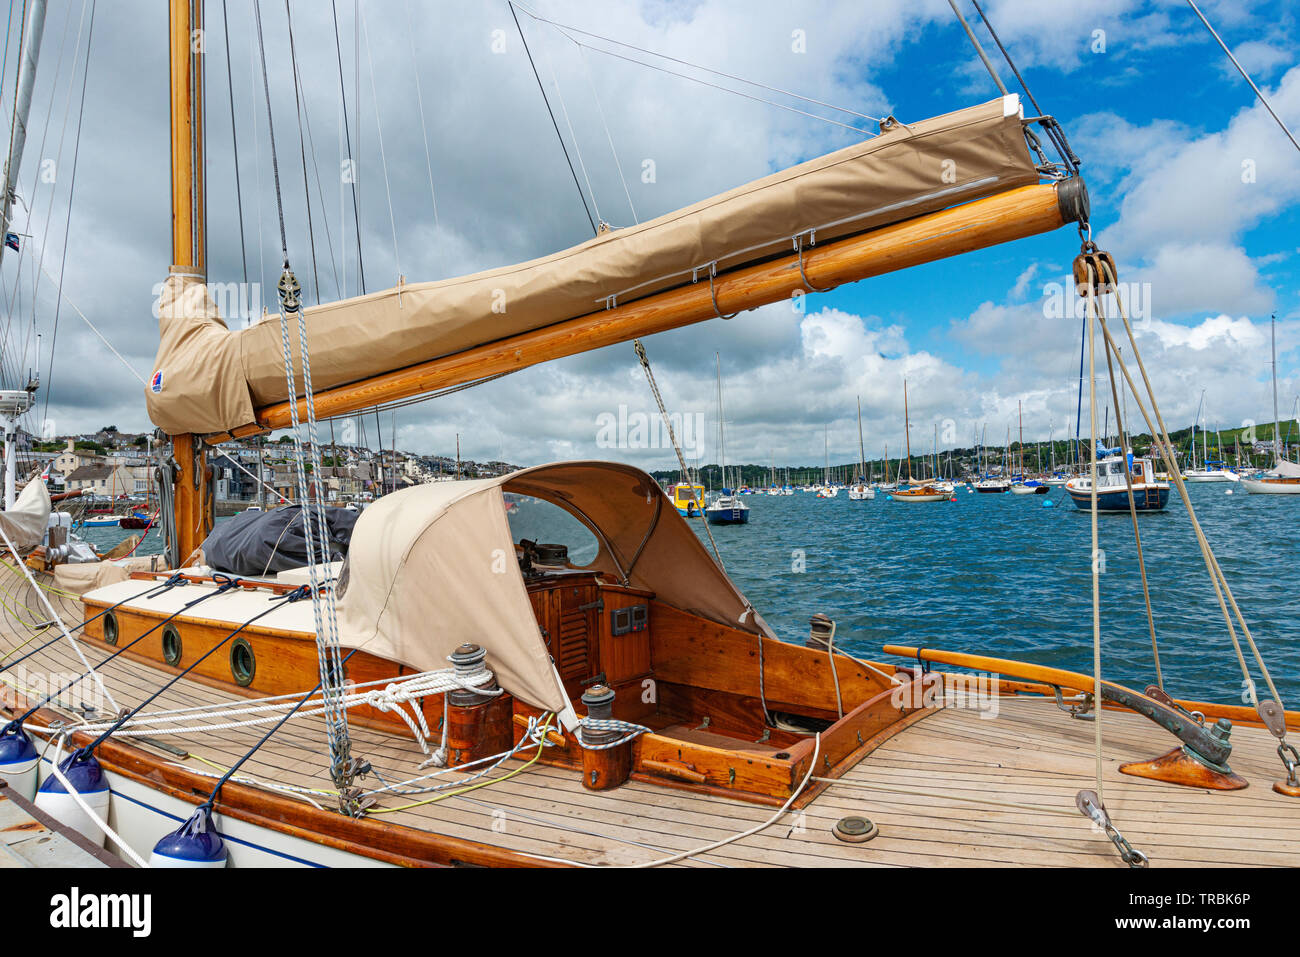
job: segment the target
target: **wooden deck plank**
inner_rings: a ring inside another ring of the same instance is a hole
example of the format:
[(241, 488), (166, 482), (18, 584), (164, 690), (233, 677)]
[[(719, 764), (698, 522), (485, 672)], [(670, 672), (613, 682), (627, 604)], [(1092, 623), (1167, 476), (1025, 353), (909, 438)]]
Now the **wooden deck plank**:
[[(881, 745), (800, 811), (784, 815), (769, 828), (682, 863), (694, 867), (787, 866), (1123, 866), (1111, 844), (1080, 815), (1001, 807), (964, 799), (1002, 800), (1073, 811), (1074, 793), (1094, 783), (1094, 725), (1071, 719), (1047, 701), (1009, 698), (998, 700), (997, 716), (985, 719), (975, 710), (949, 708), (934, 712)], [(639, 781), (607, 792), (588, 792), (570, 770), (536, 763), (512, 778), (429, 804), (418, 803), (428, 796), (385, 794), (381, 804), (402, 809), (379, 815), (385, 821), (541, 856), (598, 865), (634, 865), (722, 840), (769, 820), (775, 809)], [(1260, 729), (1234, 728), (1232, 766), (1251, 783), (1243, 792), (1206, 792), (1123, 776), (1117, 769), (1123, 761), (1152, 758), (1174, 747), (1174, 738), (1136, 715), (1107, 711), (1102, 714), (1104, 797), (1118, 826), (1153, 862), (1201, 866), (1300, 866), (1300, 805), (1273, 793), (1268, 785), (1281, 774), (1271, 737)], [(244, 766), (240, 777), (281, 785), (330, 790), (323, 725), (319, 716), (292, 721)], [(164, 738), (192, 754), (177, 763), (215, 776), (244, 754), (265, 732), (266, 725)], [(411, 779), (425, 755), (409, 737), (353, 726), (353, 752), (364, 756), (388, 782)], [(32, 624), (47, 616), (23, 612), (27, 586), (0, 572), (0, 656), (30, 638)], [(99, 670), (120, 705), (130, 705), (152, 693), (171, 676), (145, 664), (118, 658)], [(161, 695), (150, 709), (221, 705), (245, 700), (227, 691), (183, 680)], [(864, 845), (839, 842), (830, 831), (836, 819), (864, 813), (880, 824), (881, 835)], [(32, 670), (81, 672), (81, 664), (67, 641), (59, 641), (30, 661)], [(55, 597), (55, 605), (70, 624), (79, 621), (79, 604)], [(534, 753), (530, 747), (493, 774), (517, 769)], [(104, 657), (103, 649), (86, 647), (92, 662)], [(450, 771), (442, 781), (464, 780), (465, 774)]]

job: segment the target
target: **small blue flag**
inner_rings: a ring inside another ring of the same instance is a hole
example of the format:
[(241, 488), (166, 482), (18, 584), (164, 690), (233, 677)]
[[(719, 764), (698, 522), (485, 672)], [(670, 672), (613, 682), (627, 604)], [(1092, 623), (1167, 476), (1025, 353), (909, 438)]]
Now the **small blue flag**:
[(12, 232), (5, 233), (4, 242), (5, 247), (10, 248), (16, 251), (20, 250), (19, 236)]

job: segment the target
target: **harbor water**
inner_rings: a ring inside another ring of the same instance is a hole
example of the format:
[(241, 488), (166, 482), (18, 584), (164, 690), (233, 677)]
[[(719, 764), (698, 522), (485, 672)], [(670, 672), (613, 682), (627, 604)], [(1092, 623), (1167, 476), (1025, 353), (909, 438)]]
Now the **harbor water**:
[[(726, 570), (753, 605), (783, 640), (803, 643), (811, 614), (823, 612), (837, 622), (836, 646), (857, 656), (879, 658), (884, 644), (899, 644), (1019, 659), (1086, 673), (1092, 673), (1091, 551), (1089, 515), (1074, 508), (1061, 488), (1042, 496), (971, 494), (959, 485), (953, 502), (910, 504), (889, 501), (882, 492), (873, 501), (851, 502), (844, 493), (826, 500), (801, 491), (791, 496), (747, 495), (752, 517), (747, 525), (710, 527)], [(1300, 547), (1293, 534), (1300, 502), (1288, 496), (1251, 496), (1231, 484), (1201, 484), (1188, 486), (1198, 516), (1288, 708), (1300, 705)], [(1243, 704), (1242, 675), (1185, 508), (1175, 494), (1166, 512), (1138, 515), (1166, 689), (1177, 697)], [(1131, 520), (1121, 514), (1099, 516), (1103, 677), (1141, 689), (1156, 679)], [(514, 538), (568, 543), (572, 561), (581, 565), (595, 554), (595, 541), (576, 522), (549, 505), (524, 499), (510, 519)], [(128, 534), (105, 527), (81, 532), (103, 550)], [(136, 554), (159, 552), (159, 535), (151, 530)], [(1265, 686), (1243, 641), (1261, 696)], [(703, 522), (693, 518), (690, 525), (705, 540)]]

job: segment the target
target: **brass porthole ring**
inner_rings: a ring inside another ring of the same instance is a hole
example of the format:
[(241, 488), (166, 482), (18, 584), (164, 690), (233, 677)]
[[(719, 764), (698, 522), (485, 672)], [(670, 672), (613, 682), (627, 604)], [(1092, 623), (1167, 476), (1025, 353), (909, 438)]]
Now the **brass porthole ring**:
[(232, 675), (237, 684), (243, 687), (250, 686), (255, 676), (256, 666), (255, 656), (251, 645), (245, 638), (241, 637), (236, 639), (232, 645), (229, 658)]
[(164, 628), (161, 642), (164, 661), (170, 666), (175, 667), (179, 665), (182, 657), (182, 641), (178, 631), (174, 626), (169, 624)]
[(114, 613), (110, 611), (105, 614), (103, 622), (103, 640), (110, 645), (116, 645), (119, 637), (119, 626), (118, 621)]

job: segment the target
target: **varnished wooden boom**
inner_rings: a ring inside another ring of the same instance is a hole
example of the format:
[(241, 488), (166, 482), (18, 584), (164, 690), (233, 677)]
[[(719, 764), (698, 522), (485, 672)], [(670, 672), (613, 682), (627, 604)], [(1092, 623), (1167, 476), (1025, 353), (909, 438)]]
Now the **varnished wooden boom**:
[[(342, 415), (386, 403), (708, 320), (716, 316), (708, 282), (700, 281), (628, 303), (354, 383), (315, 393), (316, 415), (323, 417)], [(819, 290), (1053, 230), (1066, 223), (1054, 184), (1040, 184), (1021, 188), (806, 250), (803, 261), (808, 281)], [(761, 307), (807, 291), (801, 278), (797, 257), (793, 255), (720, 275), (714, 283), (718, 307), (724, 314)], [(208, 438), (213, 444), (290, 425), (291, 417), (288, 401), (258, 409), (256, 423)], [(306, 402), (299, 398), (299, 415), (306, 417)]]
[[(974, 654), (886, 644), (882, 649), (885, 653), (915, 660), (967, 668), (978, 671), (1004, 675), (1059, 688), (1093, 693), (1096, 684), (1092, 676), (1047, 666)], [(1178, 717), (1158, 702), (1115, 683), (1102, 680), (1103, 694), (1109, 701), (1157, 720), (1156, 714)], [(1224, 716), (1232, 721), (1260, 725), (1259, 714), (1251, 708), (1175, 699), (1179, 706), (1189, 711), (1197, 711), (1211, 720)], [(1286, 727), (1300, 729), (1300, 712), (1286, 710), (1284, 714)]]

